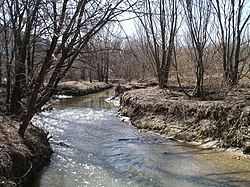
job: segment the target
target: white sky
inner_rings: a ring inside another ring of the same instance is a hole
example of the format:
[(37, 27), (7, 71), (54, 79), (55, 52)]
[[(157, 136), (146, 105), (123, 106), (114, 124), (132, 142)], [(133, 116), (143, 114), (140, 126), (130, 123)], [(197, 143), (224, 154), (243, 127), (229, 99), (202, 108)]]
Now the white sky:
[(120, 24), (122, 26), (125, 33), (130, 36), (134, 34), (135, 30), (134, 20), (131, 14), (132, 13), (125, 13), (123, 14), (121, 15), (123, 16), (119, 16)]

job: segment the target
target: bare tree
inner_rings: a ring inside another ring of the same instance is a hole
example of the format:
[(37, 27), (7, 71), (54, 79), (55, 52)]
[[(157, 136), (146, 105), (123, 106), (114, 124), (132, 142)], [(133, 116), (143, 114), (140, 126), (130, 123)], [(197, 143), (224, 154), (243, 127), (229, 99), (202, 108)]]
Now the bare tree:
[(185, 15), (185, 19), (188, 30), (187, 39), (186, 38), (188, 48), (189, 50), (188, 55), (190, 56), (191, 60), (195, 62), (196, 72), (196, 84), (195, 95), (202, 98), (203, 99), (205, 99), (204, 90), (204, 78), (205, 68), (208, 60), (207, 55), (207, 51), (209, 35), (208, 31), (211, 14), (211, 4), (210, 0), (201, 0), (197, 1), (193, 0), (195, 1), (182, 1), (182, 4), (184, 9)]
[(10, 110), (11, 114), (20, 114), (22, 97), (24, 94), (24, 89), (26, 84), (25, 69), (25, 64), (27, 57), (27, 48), (30, 42), (31, 34), (32, 34), (33, 26), (37, 19), (37, 16), (42, 0), (37, 0), (35, 1), (26, 1), (25, 3), (21, 3), (17, 1), (6, 1), (7, 5), (12, 28), (13, 32), (14, 42), (16, 49), (15, 72), (15, 77), (14, 86), (11, 97)]
[(11, 13), (8, 13), (13, 10), (9, 8), (9, 4), (4, 0), (1, 5), (0, 7), (1, 15), (0, 20), (2, 28), (1, 29), (1, 37), (2, 39), (1, 46), (3, 54), (2, 59), (4, 63), (5, 66), (3, 67), (7, 81), (6, 84), (6, 108), (8, 112), (10, 108), (11, 88), (13, 71), (12, 69), (13, 63), (15, 59), (16, 55), (16, 46), (14, 42), (17, 38), (13, 37), (14, 34), (12, 24), (12, 20)]
[(133, 10), (138, 17), (142, 26), (142, 29), (145, 35), (148, 47), (147, 46), (148, 52), (152, 58), (152, 62), (156, 72), (160, 88), (164, 88), (167, 87), (170, 67), (172, 62), (173, 57), (174, 45), (176, 35), (178, 27), (178, 14), (179, 0), (167, 0), (153, 1), (147, 0), (142, 2), (143, 12), (137, 10)]
[(249, 59), (250, 55), (249, 44), (249, 27), (250, 21), (249, 6), (249, 2), (246, 0), (238, 0), (226, 1), (212, 0), (212, 4), (216, 15), (215, 23), (218, 23), (216, 28), (218, 32), (217, 39), (214, 43), (219, 44), (220, 48), (220, 52), (222, 57), (222, 61), (224, 73), (224, 76), (227, 82), (230, 87), (237, 85), (239, 80), (243, 74), (245, 68), (248, 68), (249, 72)]
[(119, 54), (123, 53), (121, 48), (121, 44), (120, 31), (116, 28), (114, 24), (108, 24), (89, 42), (88, 47), (84, 48), (81, 53), (81, 55), (78, 60), (81, 61), (81, 70), (86, 73), (86, 70), (93, 73), (87, 75), (99, 81), (108, 83), (110, 74), (112, 73), (117, 75), (122, 71), (118, 68), (123, 63), (121, 59)]
[(96, 40), (92, 43), (93, 45), (93, 50), (92, 52), (96, 58), (92, 62), (92, 66), (96, 66), (95, 70), (97, 77), (98, 81), (108, 83), (109, 67), (110, 62), (112, 53), (115, 49), (115, 43), (112, 41), (113, 39), (111, 32), (112, 28), (111, 27), (113, 26), (109, 25), (109, 28), (105, 28), (100, 31), (93, 40)]
[(156, 67), (150, 62), (152, 62), (152, 56), (147, 52), (149, 51), (147, 41), (145, 41), (145, 37), (140, 35), (140, 30), (135, 37), (136, 38), (130, 38), (125, 42), (124, 42), (121, 54), (122, 55), (121, 60), (122, 64), (120, 64), (121, 68), (119, 72), (125, 80), (137, 80), (142, 81), (146, 79), (153, 78), (157, 77), (157, 74), (154, 68)]
[[(6, 1), (6, 5), (8, 9), (8, 15), (15, 40), (16, 50), (15, 76), (16, 76), (11, 99), (11, 113), (18, 113), (23, 106), (24, 110), (22, 121), (19, 130), (19, 134), (23, 136), (30, 121), (34, 115), (49, 99), (52, 95), (59, 82), (66, 74), (78, 56), (80, 52), (87, 44), (92, 37), (97, 33), (111, 20), (126, 10), (126, 6), (122, 0), (92, 0), (88, 1), (82, 0), (72, 1), (68, 0), (58, 1), (51, 0), (21, 1), (11, 1)], [(35, 54), (34, 50), (38, 40), (45, 41), (46, 47), (40, 56), (39, 61), (35, 62), (37, 66), (36, 68), (32, 67), (33, 73), (26, 73), (27, 65), (32, 66), (31, 64)], [(27, 104), (23, 103), (23, 98), (27, 98)], [(32, 76), (27, 78), (25, 75)]]

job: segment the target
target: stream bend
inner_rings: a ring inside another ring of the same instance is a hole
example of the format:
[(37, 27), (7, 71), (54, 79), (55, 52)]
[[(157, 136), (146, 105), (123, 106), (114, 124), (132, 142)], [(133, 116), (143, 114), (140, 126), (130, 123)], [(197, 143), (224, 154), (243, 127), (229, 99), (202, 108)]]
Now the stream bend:
[(148, 132), (142, 133), (131, 125), (123, 122), (116, 117), (117, 109), (111, 104), (104, 101), (109, 95), (109, 91), (105, 91), (100, 93), (86, 96), (63, 99), (61, 103), (54, 106), (54, 110), (44, 112), (34, 117), (33, 121), (41, 127), (47, 130), (52, 135), (51, 142), (54, 153), (52, 156), (51, 163), (44, 171), (39, 178), (36, 185), (38, 187), (72, 187), (85, 186), (124, 187), (130, 186), (137, 187), (153, 187), (180, 186), (184, 187), (205, 186), (248, 186), (250, 182), (247, 176), (250, 176), (250, 165), (248, 161), (240, 169), (233, 166), (228, 167), (221, 161), (225, 155), (209, 150), (204, 150), (196, 148), (191, 148), (176, 142), (170, 141)]

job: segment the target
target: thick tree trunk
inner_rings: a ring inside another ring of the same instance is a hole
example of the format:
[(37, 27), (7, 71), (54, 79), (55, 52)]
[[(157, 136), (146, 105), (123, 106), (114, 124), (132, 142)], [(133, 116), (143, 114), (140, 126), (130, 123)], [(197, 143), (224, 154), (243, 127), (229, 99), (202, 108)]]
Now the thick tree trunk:
[(31, 112), (27, 113), (27, 114), (22, 121), (22, 123), (20, 125), (18, 132), (21, 137), (24, 137), (25, 132), (34, 114), (33, 112)]
[(15, 115), (19, 115), (21, 112), (21, 102), (23, 93), (22, 88), (23, 90), (22, 86), (24, 86), (25, 76), (25, 68), (24, 64), (19, 61), (17, 65), (16, 76), (15, 82), (14, 84), (14, 88), (12, 92), (11, 98), (10, 109), (10, 113)]
[(26, 51), (26, 47), (22, 47), (19, 52), (19, 54), (17, 58), (18, 59), (16, 63), (16, 70), (15, 72), (16, 76), (14, 86), (11, 97), (10, 109), (10, 113), (15, 115), (19, 115), (21, 112), (21, 105), (23, 93), (23, 89), (26, 83), (25, 78), (25, 67)]
[(162, 89), (167, 88), (168, 80), (168, 72), (164, 70), (161, 70), (158, 74), (158, 79), (159, 87)]

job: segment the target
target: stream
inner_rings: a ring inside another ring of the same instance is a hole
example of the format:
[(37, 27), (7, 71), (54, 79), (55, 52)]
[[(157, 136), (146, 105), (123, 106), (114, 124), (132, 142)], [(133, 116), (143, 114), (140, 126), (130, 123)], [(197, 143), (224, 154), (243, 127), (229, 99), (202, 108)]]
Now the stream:
[(50, 165), (43, 170), (34, 187), (102, 187), (172, 187), (229, 186), (250, 186), (250, 162), (246, 159), (235, 159), (233, 154), (194, 147), (172, 141), (157, 135), (151, 132), (141, 132), (129, 123), (122, 122), (116, 115), (118, 109), (110, 103), (104, 100), (109, 97), (110, 91), (105, 91), (98, 93), (85, 96), (62, 99), (61, 103), (54, 105), (54, 110), (44, 112), (34, 117), (33, 122), (48, 131), (52, 137), (50, 141), (52, 148), (54, 152), (52, 156)]

